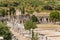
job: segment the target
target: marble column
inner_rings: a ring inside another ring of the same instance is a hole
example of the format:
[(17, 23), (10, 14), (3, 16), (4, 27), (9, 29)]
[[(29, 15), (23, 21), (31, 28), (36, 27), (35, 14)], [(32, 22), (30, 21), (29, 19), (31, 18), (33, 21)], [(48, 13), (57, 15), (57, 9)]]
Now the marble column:
[(46, 23), (47, 22), (45, 17), (43, 17), (42, 20), (43, 23)]
[(41, 23), (42, 23), (42, 18), (40, 17), (36, 17), (38, 18), (38, 22)]
[(42, 23), (42, 18), (40, 18), (40, 22)]
[(10, 13), (8, 11), (8, 20), (10, 20)]
[(49, 17), (48, 19), (48, 23), (50, 23)]

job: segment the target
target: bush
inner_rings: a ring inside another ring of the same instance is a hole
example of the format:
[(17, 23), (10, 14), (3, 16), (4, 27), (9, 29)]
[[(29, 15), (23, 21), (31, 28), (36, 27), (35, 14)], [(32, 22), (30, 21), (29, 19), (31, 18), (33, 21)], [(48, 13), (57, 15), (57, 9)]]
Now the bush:
[(7, 7), (8, 5), (8, 3), (0, 3), (0, 7)]
[(20, 4), (17, 2), (12, 2), (8, 4), (13, 7), (16, 7)]
[(60, 13), (56, 11), (52, 12), (50, 14), (50, 20), (55, 22), (58, 21), (59, 21), (60, 17)]
[(36, 16), (34, 15), (29, 19), (33, 21), (33, 22), (37, 22), (38, 20)]
[(11, 40), (11, 36), (12, 37), (11, 33), (6, 25), (1, 22), (0, 23), (0, 36), (3, 36), (4, 40)]
[(13, 16), (15, 12), (15, 8), (14, 7), (10, 7), (10, 11), (9, 9), (10, 15), (13, 14)]
[(54, 9), (59, 10), (60, 10), (60, 7), (57, 7)]
[(53, 10), (51, 6), (47, 5), (43, 7), (43, 9), (48, 10)]

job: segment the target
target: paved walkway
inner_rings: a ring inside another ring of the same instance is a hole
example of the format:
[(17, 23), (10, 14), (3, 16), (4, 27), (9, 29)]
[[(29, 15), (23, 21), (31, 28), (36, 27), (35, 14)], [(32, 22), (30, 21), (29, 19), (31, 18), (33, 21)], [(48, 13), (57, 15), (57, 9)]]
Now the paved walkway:
[[(56, 40), (60, 40), (60, 32), (59, 32), (60, 30), (59, 30), (60, 29), (60, 25), (54, 25), (54, 24), (37, 24), (38, 28), (35, 29), (36, 32), (45, 35), (46, 37), (49, 36), (48, 39), (55, 40), (55, 38), (56, 38)], [(16, 37), (18, 40), (30, 40), (24, 36), (17, 32), (16, 31), (14, 31), (13, 27), (17, 29), (17, 28), (21, 28), (22, 27), (22, 25), (17, 25), (17, 23), (14, 26), (13, 23), (8, 22), (8, 25), (11, 26), (12, 29), (9, 30), (12, 32), (12, 34), (14, 34), (14, 36), (16, 36)], [(42, 40), (39, 34), (39, 37), (40, 37), (39, 40)], [(43, 38), (46, 38), (43, 36)], [(50, 36), (53, 36), (53, 37), (50, 37)], [(58, 38), (57, 36), (59, 36)], [(13, 26), (12, 25), (13, 25)], [(46, 30), (47, 29), (47, 30)], [(49, 30), (48, 29), (49, 29)], [(56, 37), (55, 37), (56, 36)], [(52, 39), (51, 38), (52, 38)], [(45, 40), (45, 39), (44, 39)], [(46, 40), (47, 40), (47, 39)]]
[(23, 36), (16, 32), (11, 29), (9, 30), (13, 33), (11, 34), (15, 34), (13, 35), (16, 36), (18, 40), (29, 40), (29, 39)]
[[(15, 36), (18, 40), (31, 40), (29, 38), (27, 38), (19, 33), (17, 32), (17, 28), (20, 28), (20, 26), (22, 27), (22, 25), (19, 25), (19, 27), (18, 27), (18, 25), (13, 25), (14, 24), (9, 22), (7, 23), (7, 26), (11, 27), (10, 30), (14, 37)], [(13, 29), (13, 27), (16, 28), (16, 29)], [(15, 31), (16, 30), (16, 31)]]

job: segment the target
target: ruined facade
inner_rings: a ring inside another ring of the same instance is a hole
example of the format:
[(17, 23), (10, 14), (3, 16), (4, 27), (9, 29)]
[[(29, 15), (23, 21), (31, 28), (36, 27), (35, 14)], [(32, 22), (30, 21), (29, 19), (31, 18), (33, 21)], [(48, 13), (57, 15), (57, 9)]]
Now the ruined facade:
[(20, 10), (16, 10), (16, 14), (13, 19), (18, 22), (21, 23), (25, 23), (23, 22), (31, 19), (29, 18), (33, 15), (34, 15), (38, 18), (38, 22), (41, 23), (49, 23), (50, 22), (49, 17), (50, 12), (41, 12), (39, 13), (35, 12), (31, 15), (26, 13), (27, 14), (21, 14), (21, 11)]

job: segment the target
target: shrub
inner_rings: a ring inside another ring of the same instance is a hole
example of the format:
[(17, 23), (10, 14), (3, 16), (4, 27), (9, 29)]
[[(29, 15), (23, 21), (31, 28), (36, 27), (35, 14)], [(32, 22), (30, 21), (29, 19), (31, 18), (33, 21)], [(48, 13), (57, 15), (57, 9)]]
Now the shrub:
[(0, 36), (3, 36), (4, 40), (11, 40), (11, 36), (12, 37), (11, 33), (6, 25), (1, 22), (0, 23)]
[(43, 7), (43, 9), (48, 10), (53, 10), (51, 6), (47, 5)]

